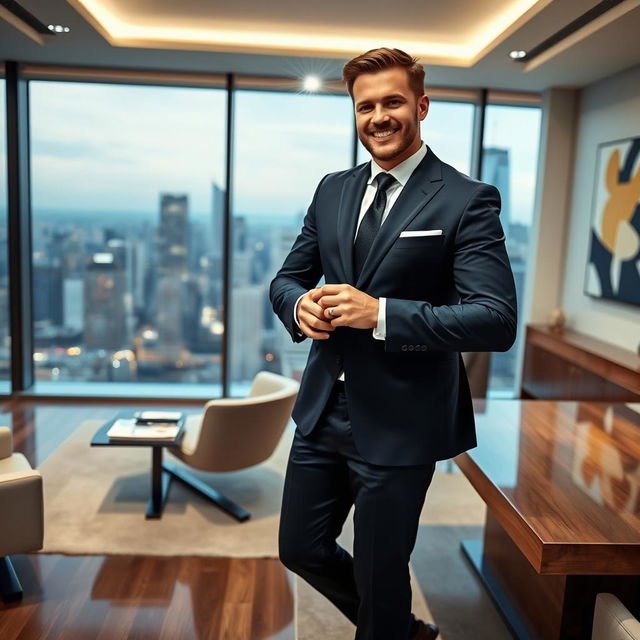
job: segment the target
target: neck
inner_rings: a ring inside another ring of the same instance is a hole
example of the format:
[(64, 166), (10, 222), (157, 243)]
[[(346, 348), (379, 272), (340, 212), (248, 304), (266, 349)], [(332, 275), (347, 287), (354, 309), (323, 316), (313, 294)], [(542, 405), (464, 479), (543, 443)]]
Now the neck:
[(388, 171), (399, 165), (418, 151), (422, 145), (422, 141), (420, 137), (418, 137), (411, 146), (399, 155), (391, 159), (385, 160), (374, 158), (377, 164), (386, 171)]

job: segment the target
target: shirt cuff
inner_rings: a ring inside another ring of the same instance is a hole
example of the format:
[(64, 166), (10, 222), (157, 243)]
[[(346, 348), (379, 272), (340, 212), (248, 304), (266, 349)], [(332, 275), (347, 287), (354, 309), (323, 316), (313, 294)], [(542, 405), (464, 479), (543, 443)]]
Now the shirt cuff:
[(300, 296), (299, 297), (296, 301), (294, 305), (293, 316), (294, 321), (296, 326), (298, 327), (299, 333), (301, 333), (299, 321), (297, 315), (297, 310), (298, 304), (301, 299), (305, 294), (306, 296), (306, 292)]
[(379, 300), (379, 308), (378, 313), (377, 326), (373, 330), (373, 338), (379, 340), (386, 340), (386, 298), (382, 297)]

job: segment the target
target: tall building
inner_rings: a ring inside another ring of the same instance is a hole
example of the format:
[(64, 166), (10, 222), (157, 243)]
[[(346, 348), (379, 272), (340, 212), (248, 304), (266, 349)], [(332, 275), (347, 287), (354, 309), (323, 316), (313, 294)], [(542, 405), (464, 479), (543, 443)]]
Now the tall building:
[[(295, 344), (281, 322), (276, 322), (275, 327), (275, 333), (274, 346), (276, 358), (280, 365), (278, 373), (300, 380), (305, 367), (311, 342), (308, 340)], [(281, 266), (289, 252), (299, 232), (298, 228), (281, 228), (273, 231), (270, 244), (271, 252), (272, 277)]]
[(234, 347), (231, 351), (231, 378), (234, 383), (249, 383), (255, 374), (261, 369), (264, 359), (262, 352), (263, 334), (263, 327), (262, 300), (265, 293), (264, 285), (244, 285), (246, 286), (233, 288), (231, 304), (231, 337)]
[(84, 291), (85, 282), (82, 278), (76, 277), (65, 278), (63, 285), (63, 323), (65, 327), (78, 333), (82, 334), (84, 319), (84, 302), (85, 304)]
[(499, 190), (502, 201), (502, 207), (500, 217), (503, 228), (508, 232), (511, 219), (510, 182), (510, 161), (508, 149), (493, 147), (488, 147), (483, 150), (482, 173), (482, 181), (493, 185)]
[(188, 219), (188, 197), (184, 195), (161, 194), (160, 209), (160, 220), (158, 232), (158, 261), (156, 299), (156, 315), (155, 319), (158, 335), (157, 347), (160, 355), (168, 361), (179, 361), (184, 343), (183, 316), (183, 286), (187, 273)]
[(158, 333), (157, 346), (158, 355), (164, 360), (170, 362), (175, 362), (180, 359), (184, 343), (183, 314), (183, 281), (174, 274), (159, 276), (157, 284), (157, 296), (156, 313), (154, 318)]
[(34, 290), (32, 311), (34, 322), (42, 326), (46, 325), (60, 327), (63, 323), (63, 274), (59, 258), (51, 259), (44, 256), (33, 260), (33, 286)]
[(129, 345), (132, 337), (127, 330), (127, 321), (125, 305), (125, 288), (126, 276), (124, 266), (114, 253), (103, 252), (93, 254), (90, 258), (85, 272), (84, 303), (85, 316), (84, 323), (84, 342), (87, 349), (103, 349), (111, 351), (119, 350)]
[(222, 258), (224, 240), (224, 216), (225, 190), (221, 189), (216, 183), (212, 183), (212, 245), (210, 251), (214, 258)]
[[(524, 288), (526, 264), (519, 252), (517, 239), (509, 237), (513, 226), (518, 226), (511, 224), (510, 173), (511, 169), (510, 164), (509, 149), (489, 147), (484, 149), (482, 177), (484, 181), (497, 187), (501, 195), (502, 205), (500, 219), (502, 226), (507, 237), (507, 247), (509, 252), (516, 288), (519, 316), (521, 309), (521, 302), (524, 296)], [(522, 333), (519, 331), (516, 343), (508, 352), (491, 353), (490, 378), (489, 386), (493, 390), (511, 392), (517, 363), (517, 354)]]
[(247, 222), (245, 216), (233, 216), (232, 240), (233, 252), (239, 251), (243, 252), (247, 250)]
[(159, 267), (161, 271), (168, 271), (178, 275), (186, 272), (187, 266), (188, 222), (188, 197), (184, 195), (161, 194), (160, 211), (160, 220), (158, 232), (159, 258)]

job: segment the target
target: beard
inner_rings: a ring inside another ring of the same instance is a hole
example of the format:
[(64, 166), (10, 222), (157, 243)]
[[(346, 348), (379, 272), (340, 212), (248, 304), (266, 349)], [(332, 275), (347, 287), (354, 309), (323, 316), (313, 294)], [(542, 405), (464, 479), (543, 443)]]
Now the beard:
[(371, 140), (370, 134), (359, 135), (361, 143), (374, 159), (378, 159), (384, 161), (389, 161), (403, 154), (414, 143), (418, 130), (418, 123), (416, 122), (409, 128), (403, 126), (398, 123), (392, 126), (392, 128), (399, 126), (399, 130), (392, 135), (393, 141), (389, 140), (390, 144), (385, 144), (381, 145)]

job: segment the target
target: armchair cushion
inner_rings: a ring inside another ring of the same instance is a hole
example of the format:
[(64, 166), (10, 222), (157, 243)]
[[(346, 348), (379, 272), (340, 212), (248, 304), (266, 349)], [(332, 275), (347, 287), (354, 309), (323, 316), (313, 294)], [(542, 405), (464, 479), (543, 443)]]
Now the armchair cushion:
[(594, 616), (592, 640), (640, 640), (640, 623), (618, 599), (614, 595), (607, 593), (601, 593), (597, 595)]
[(17, 471), (0, 475), (0, 512), (3, 524), (0, 533), (0, 556), (34, 551), (42, 548), (43, 536), (43, 501), (42, 478), (39, 472), (31, 470), (29, 471)]
[(0, 557), (18, 553), (30, 552), (42, 548), (43, 536), (43, 485), (40, 473), (32, 469), (26, 457), (19, 453), (12, 453), (12, 444), (11, 431), (1, 426), (0, 431), (0, 516), (2, 523), (0, 530)]
[(24, 455), (16, 453), (6, 458), (0, 459), (0, 482), (4, 482), (6, 477), (3, 475), (16, 472), (30, 472), (32, 469)]
[(0, 460), (11, 456), (13, 448), (12, 433), (10, 429), (6, 427), (0, 427)]

